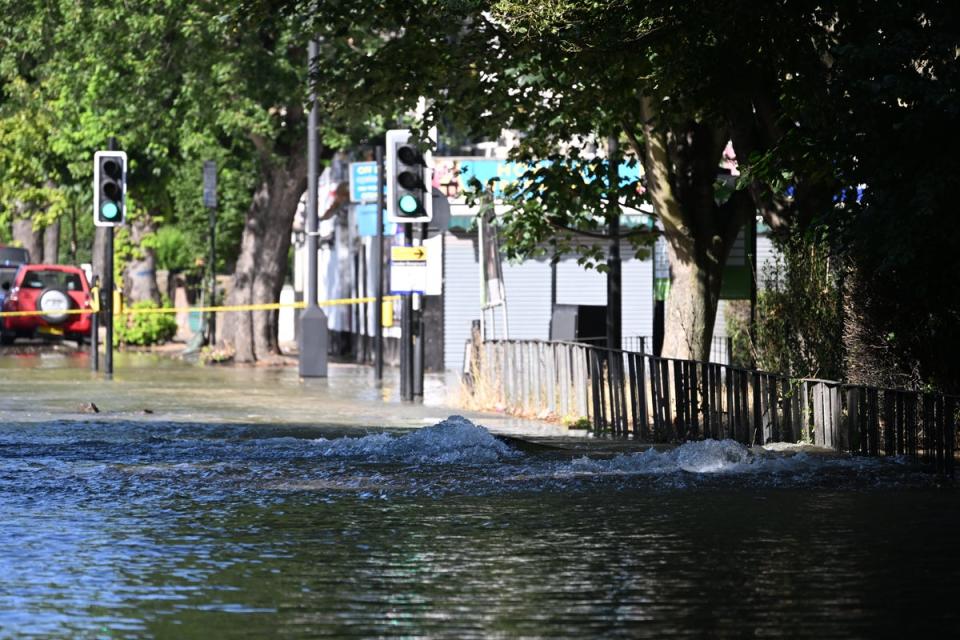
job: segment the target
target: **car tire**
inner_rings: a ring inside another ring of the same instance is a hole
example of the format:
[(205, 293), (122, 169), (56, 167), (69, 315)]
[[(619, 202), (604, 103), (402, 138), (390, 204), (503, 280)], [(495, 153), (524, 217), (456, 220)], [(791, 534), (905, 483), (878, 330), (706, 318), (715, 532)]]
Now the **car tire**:
[(43, 290), (37, 298), (36, 307), (36, 311), (50, 312), (41, 316), (46, 322), (52, 325), (57, 325), (65, 323), (71, 315), (61, 312), (70, 310), (75, 307), (74, 301), (70, 297), (63, 289), (52, 287)]
[(3, 346), (8, 346), (13, 344), (16, 338), (16, 334), (9, 334), (5, 333), (0, 335), (0, 344), (5, 345)]

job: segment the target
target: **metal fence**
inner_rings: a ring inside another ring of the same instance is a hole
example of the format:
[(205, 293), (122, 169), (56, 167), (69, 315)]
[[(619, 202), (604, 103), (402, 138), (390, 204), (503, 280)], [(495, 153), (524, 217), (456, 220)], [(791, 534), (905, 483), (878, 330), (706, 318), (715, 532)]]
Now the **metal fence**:
[(907, 455), (931, 464), (940, 472), (953, 474), (958, 398), (937, 393), (867, 387), (824, 380), (789, 378), (781, 375), (715, 363), (662, 358), (643, 353), (615, 350), (575, 343), (528, 340), (485, 341), (471, 352), (474, 389), (482, 388), (491, 400), (517, 411), (530, 414), (544, 413), (588, 418), (595, 431), (653, 442), (674, 442), (707, 438), (730, 438), (747, 445), (779, 441), (804, 442), (862, 455)]
[[(728, 365), (732, 363), (732, 339), (728, 337), (718, 336), (712, 337), (709, 359), (710, 362)], [(622, 350), (627, 351), (648, 354), (652, 354), (654, 350), (653, 345), (653, 338), (649, 336), (626, 336), (622, 338)], [(605, 346), (605, 343), (594, 343), (598, 346)]]

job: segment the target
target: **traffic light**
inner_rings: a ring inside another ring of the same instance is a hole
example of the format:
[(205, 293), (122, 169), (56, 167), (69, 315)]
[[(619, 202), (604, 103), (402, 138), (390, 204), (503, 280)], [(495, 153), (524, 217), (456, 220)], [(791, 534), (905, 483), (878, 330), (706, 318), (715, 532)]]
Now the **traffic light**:
[(126, 172), (127, 157), (124, 151), (96, 151), (94, 159), (94, 222), (95, 226), (110, 227), (124, 224), (125, 216)]
[(400, 223), (429, 222), (432, 218), (432, 195), (431, 191), (432, 171), (428, 166), (425, 158), (415, 143), (411, 142), (409, 130), (389, 130), (386, 137), (387, 208), (387, 218), (389, 222)]

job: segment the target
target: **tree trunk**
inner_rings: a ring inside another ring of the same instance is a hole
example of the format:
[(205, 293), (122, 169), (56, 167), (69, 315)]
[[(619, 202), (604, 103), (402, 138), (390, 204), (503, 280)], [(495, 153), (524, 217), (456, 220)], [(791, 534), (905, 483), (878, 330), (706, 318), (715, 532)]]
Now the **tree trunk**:
[(753, 204), (745, 193), (738, 191), (723, 204), (717, 205), (714, 185), (718, 176), (720, 159), (727, 139), (726, 131), (709, 123), (692, 121), (667, 127), (652, 99), (642, 98), (640, 107), (644, 140), (642, 145), (635, 135), (627, 135), (643, 162), (649, 193), (667, 241), (671, 267), (671, 286), (666, 303), (662, 356), (690, 360), (708, 360), (710, 351), (724, 266), (740, 229), (751, 219)]
[[(264, 304), (278, 302), (286, 273), (292, 227), (298, 201), (306, 186), (306, 154), (293, 152), (284, 165), (265, 163), (265, 175), (254, 196), (242, 235), (240, 255), (237, 260), (231, 290), (227, 301), (227, 305)], [(247, 363), (270, 358), (280, 353), (277, 338), (277, 315), (274, 311), (229, 312), (224, 319), (223, 338), (235, 348), (235, 362)]]
[(30, 255), (30, 262), (39, 263), (43, 262), (44, 257), (43, 253), (42, 230), (36, 230), (30, 215), (30, 210), (26, 207), (18, 208), (18, 216), (14, 218), (12, 225), (12, 230), (13, 240), (28, 251)]
[(667, 357), (697, 360), (709, 360), (722, 277), (722, 266), (707, 257), (706, 252), (698, 250), (692, 238), (667, 234), (667, 244), (671, 267), (671, 286), (665, 304), (665, 323), (664, 342), (661, 355)]
[(151, 216), (147, 215), (138, 217), (129, 224), (130, 235), (131, 241), (136, 248), (133, 256), (126, 265), (123, 276), (123, 289), (126, 299), (131, 303), (147, 300), (159, 304), (161, 299), (156, 280), (156, 257), (154, 248), (143, 247), (143, 241), (155, 231), (155, 224)]
[(50, 224), (44, 229), (43, 242), (43, 262), (50, 264), (59, 264), (60, 221), (56, 220)]

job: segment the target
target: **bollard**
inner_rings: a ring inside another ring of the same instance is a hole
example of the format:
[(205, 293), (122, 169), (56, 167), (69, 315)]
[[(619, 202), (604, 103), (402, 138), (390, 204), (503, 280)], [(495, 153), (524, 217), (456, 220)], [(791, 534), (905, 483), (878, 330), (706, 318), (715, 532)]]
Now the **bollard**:
[(99, 343), (98, 345), (99, 331), (100, 293), (99, 280), (97, 276), (91, 289), (91, 304), (93, 311), (91, 315), (90, 356), (91, 370), (95, 372), (99, 372)]

